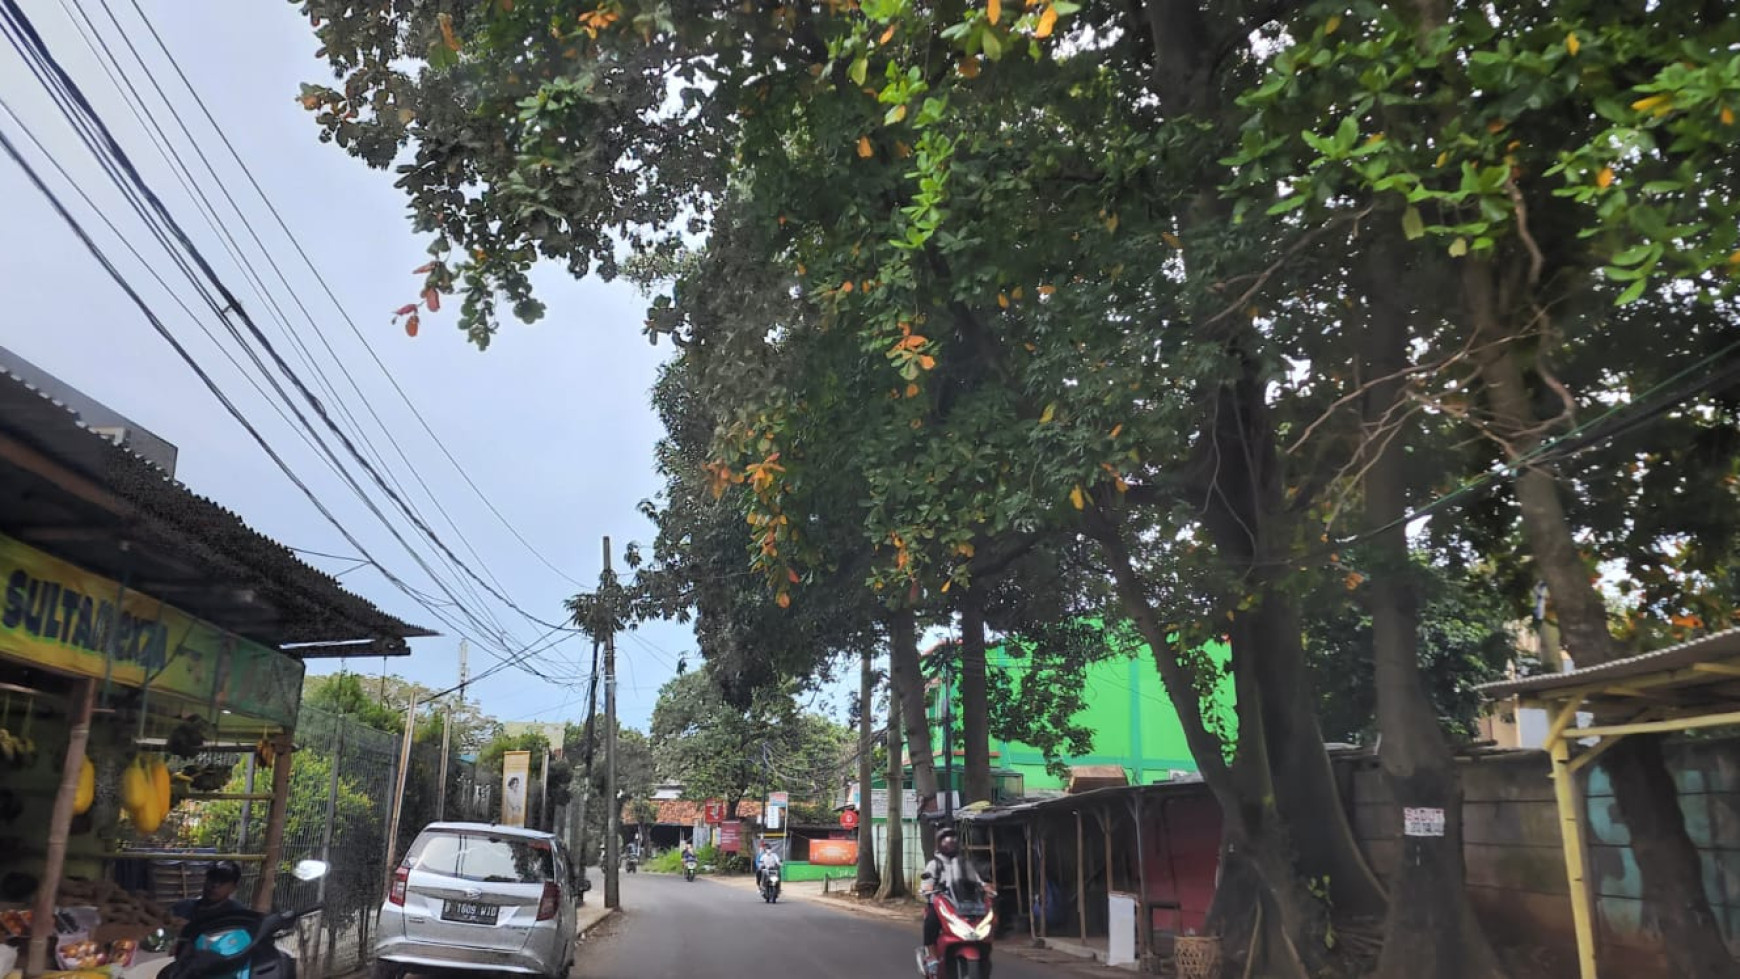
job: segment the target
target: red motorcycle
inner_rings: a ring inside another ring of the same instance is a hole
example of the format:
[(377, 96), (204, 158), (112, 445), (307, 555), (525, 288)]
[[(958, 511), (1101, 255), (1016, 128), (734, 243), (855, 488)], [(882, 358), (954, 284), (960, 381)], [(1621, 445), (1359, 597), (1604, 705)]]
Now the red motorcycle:
[(955, 886), (954, 893), (933, 891), (929, 898), (942, 925), (935, 947), (919, 949), (918, 962), (920, 974), (931, 979), (990, 979), (995, 912), (990, 888), (964, 883)]

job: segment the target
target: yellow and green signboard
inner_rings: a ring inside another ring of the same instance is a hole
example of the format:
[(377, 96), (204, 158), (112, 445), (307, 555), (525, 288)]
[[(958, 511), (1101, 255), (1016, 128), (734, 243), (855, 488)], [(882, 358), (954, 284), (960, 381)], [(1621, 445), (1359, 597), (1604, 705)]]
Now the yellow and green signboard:
[(304, 666), (299, 660), (227, 632), (151, 597), (0, 534), (0, 653), (61, 673), (105, 679), (117, 685), (139, 688), (293, 729), (297, 717)]

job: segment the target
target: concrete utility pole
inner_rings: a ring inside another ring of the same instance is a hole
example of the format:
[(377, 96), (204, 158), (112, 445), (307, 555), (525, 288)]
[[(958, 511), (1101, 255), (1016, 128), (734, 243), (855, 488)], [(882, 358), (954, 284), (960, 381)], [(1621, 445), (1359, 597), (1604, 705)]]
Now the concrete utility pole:
[[(606, 727), (605, 738), (606, 763), (604, 801), (607, 808), (605, 866), (605, 907), (614, 909), (620, 906), (619, 882), (620, 810), (617, 787), (617, 730), (614, 628), (610, 628), (604, 636), (605, 664), (604, 670)], [(606, 535), (603, 539), (603, 576), (601, 586), (609, 581), (611, 574), (611, 539)], [(606, 613), (615, 614), (613, 609), (605, 609)]]

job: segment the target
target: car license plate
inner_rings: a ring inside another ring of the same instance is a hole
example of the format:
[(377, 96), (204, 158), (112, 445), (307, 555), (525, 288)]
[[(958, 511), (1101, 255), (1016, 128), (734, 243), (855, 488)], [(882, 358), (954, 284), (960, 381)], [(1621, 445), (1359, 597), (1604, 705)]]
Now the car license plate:
[(475, 902), (445, 901), (442, 916), (443, 920), (455, 922), (493, 925), (497, 922), (498, 906)]

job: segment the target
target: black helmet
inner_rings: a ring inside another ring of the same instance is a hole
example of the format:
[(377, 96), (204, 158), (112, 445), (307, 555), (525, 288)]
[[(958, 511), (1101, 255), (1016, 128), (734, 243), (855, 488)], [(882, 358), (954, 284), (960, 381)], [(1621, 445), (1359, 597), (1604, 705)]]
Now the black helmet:
[(242, 871), (238, 862), (226, 860), (220, 860), (210, 865), (206, 872), (206, 878), (223, 883), (238, 883), (242, 876)]

